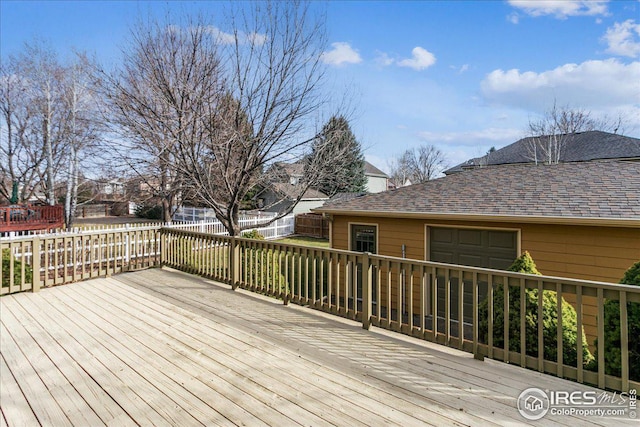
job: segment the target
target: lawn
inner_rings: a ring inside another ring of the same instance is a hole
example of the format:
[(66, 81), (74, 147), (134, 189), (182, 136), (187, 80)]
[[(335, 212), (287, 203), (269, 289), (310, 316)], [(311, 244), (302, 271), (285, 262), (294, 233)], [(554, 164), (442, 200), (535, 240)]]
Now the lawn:
[(328, 239), (323, 239), (311, 237), (301, 236), (292, 236), (294, 237), (289, 237), (281, 239), (276, 240), (276, 242), (286, 244), (291, 244), (309, 246), (317, 247), (322, 248), (328, 248), (330, 247)]

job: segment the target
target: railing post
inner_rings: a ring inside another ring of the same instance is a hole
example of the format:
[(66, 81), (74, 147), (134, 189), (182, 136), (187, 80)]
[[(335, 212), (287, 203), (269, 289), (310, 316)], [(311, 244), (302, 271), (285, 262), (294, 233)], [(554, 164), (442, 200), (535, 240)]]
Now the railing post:
[(163, 227), (161, 226), (159, 230), (158, 229), (159, 236), (158, 234), (159, 252), (160, 254), (159, 259), (159, 263), (160, 267), (164, 266), (167, 260), (166, 251), (167, 253), (167, 241), (165, 232)]
[(362, 269), (363, 275), (362, 282), (363, 280), (362, 297), (362, 327), (367, 330), (370, 329), (371, 324), (372, 302), (372, 279), (373, 281), (372, 267), (370, 258), (371, 252), (366, 252), (363, 256), (363, 264)]
[[(40, 238), (36, 236), (32, 241), (32, 292), (39, 292), (41, 286), (40, 273)], [(45, 270), (45, 276), (47, 273), (45, 268)]]
[(233, 291), (239, 286), (240, 280), (240, 244), (235, 237), (232, 237), (231, 241), (230, 256), (231, 284)]

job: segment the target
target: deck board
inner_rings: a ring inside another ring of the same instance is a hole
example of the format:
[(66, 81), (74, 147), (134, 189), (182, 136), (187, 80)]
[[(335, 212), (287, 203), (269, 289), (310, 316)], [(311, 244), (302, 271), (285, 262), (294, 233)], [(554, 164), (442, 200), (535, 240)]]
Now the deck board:
[[(366, 331), (357, 323), (299, 306), (283, 306), (280, 301), (240, 291), (194, 276), (165, 269), (153, 269), (15, 295), (0, 298), (1, 425), (278, 425), (351, 425), (525, 425), (514, 404), (523, 388), (534, 387), (562, 390), (588, 390), (585, 386), (491, 360), (480, 361), (456, 350), (377, 329)], [(546, 416), (544, 425), (626, 425), (624, 420)]]

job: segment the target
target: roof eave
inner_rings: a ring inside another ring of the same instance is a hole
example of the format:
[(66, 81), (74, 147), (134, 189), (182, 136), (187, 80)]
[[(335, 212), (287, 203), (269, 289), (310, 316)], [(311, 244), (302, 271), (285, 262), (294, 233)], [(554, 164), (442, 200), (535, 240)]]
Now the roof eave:
[(415, 219), (451, 220), (520, 223), (553, 224), (562, 225), (583, 225), (636, 228), (640, 228), (640, 217), (632, 218), (604, 217), (549, 216), (517, 215), (511, 215), (460, 213), (430, 212), (429, 213), (421, 212), (383, 211), (345, 210), (325, 208), (317, 208), (312, 210), (313, 212), (332, 215), (377, 217), (390, 218)]

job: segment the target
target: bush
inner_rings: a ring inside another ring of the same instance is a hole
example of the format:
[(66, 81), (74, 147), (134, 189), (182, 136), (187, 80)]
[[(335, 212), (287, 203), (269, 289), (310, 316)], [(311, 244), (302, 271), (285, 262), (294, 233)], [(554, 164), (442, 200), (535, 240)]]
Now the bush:
[(153, 205), (143, 204), (137, 206), (135, 210), (135, 215), (140, 218), (144, 218), (148, 219), (159, 220), (163, 219), (162, 205)]
[[(280, 266), (278, 260), (274, 255), (274, 251), (270, 249), (266, 250), (256, 247), (252, 247), (244, 251), (241, 260), (242, 265), (247, 269), (247, 279), (249, 283), (259, 287), (269, 287), (277, 289), (277, 292), (286, 292), (285, 279), (280, 270)], [(255, 229), (241, 233), (241, 237), (256, 240), (263, 240), (266, 238), (256, 230)]]
[[(621, 347), (620, 306), (618, 300), (609, 300), (604, 303), (604, 324), (605, 374), (621, 377)], [(627, 310), (629, 362), (629, 379), (636, 381), (640, 381), (640, 303), (629, 302), (627, 305)], [(640, 261), (638, 261), (627, 270), (619, 283), (623, 284), (640, 286)], [(597, 339), (596, 342), (596, 358), (588, 368), (597, 371), (598, 367), (597, 360)]]
[[(557, 361), (557, 293), (550, 291), (543, 291), (543, 336), (544, 348), (543, 353), (546, 360)], [(577, 316), (574, 308), (563, 299), (562, 304), (563, 348), (563, 364), (577, 367)], [(525, 342), (526, 354), (538, 358), (538, 289), (527, 289), (525, 293), (526, 322), (525, 329), (526, 333)], [(509, 286), (509, 351), (520, 352), (520, 287)], [(500, 348), (504, 348), (504, 286), (498, 286), (493, 292), (494, 302), (493, 345)], [(523, 255), (515, 260), (508, 270), (516, 272), (540, 275), (532, 258), (526, 250)], [(488, 298), (479, 305), (479, 338), (483, 343), (488, 343)], [(588, 344), (583, 330), (582, 337), (583, 362), (585, 366), (593, 361), (593, 357), (589, 351)]]
[(241, 233), (241, 237), (246, 238), (259, 240), (263, 240), (266, 238), (261, 234), (255, 229), (254, 229), (249, 231)]
[[(2, 286), (6, 287), (10, 286), (10, 265), (13, 260), (14, 267), (14, 284), (18, 284), (21, 283), (22, 277), (22, 262), (15, 259), (12, 256), (9, 249), (4, 249), (2, 252)], [(33, 271), (31, 266), (25, 264), (25, 283), (32, 283), (33, 277)]]

